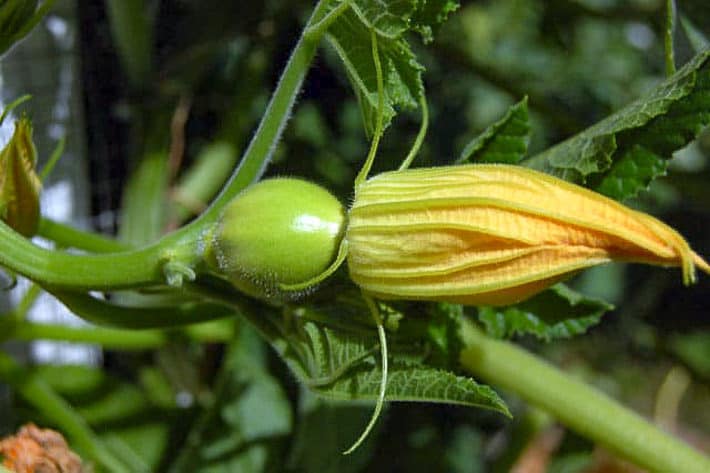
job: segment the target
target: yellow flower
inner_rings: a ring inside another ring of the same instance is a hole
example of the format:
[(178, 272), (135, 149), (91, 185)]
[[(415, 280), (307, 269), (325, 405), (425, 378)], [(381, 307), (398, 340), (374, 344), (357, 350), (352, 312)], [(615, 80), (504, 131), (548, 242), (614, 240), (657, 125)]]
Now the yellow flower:
[(357, 189), (347, 228), (348, 264), (351, 277), (366, 292), (383, 299), (415, 299), (438, 300), (478, 305), (502, 305), (520, 301), (585, 268), (612, 261), (638, 262), (666, 266), (681, 266), (685, 284), (695, 282), (695, 266), (710, 274), (710, 267), (676, 231), (651, 216), (628, 208), (599, 194), (542, 173), (517, 166), (474, 164), (390, 172), (371, 178)]

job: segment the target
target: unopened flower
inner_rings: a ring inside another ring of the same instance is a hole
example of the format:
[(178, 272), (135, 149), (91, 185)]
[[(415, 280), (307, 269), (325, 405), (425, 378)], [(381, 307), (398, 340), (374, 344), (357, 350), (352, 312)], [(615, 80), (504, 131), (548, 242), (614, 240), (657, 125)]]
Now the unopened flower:
[(710, 267), (676, 231), (651, 216), (628, 208), (599, 194), (542, 173), (517, 166), (473, 164), (449, 167), (426, 168), (380, 174), (363, 183), (357, 190), (347, 226), (348, 262), (351, 279), (367, 292), (381, 299), (415, 299), (438, 300), (478, 305), (484, 304), (501, 305), (520, 301), (585, 268), (612, 261), (622, 261), (681, 267), (686, 285), (695, 281), (695, 266), (710, 274)]
[(39, 198), (41, 183), (35, 169), (37, 161), (35, 146), (32, 140), (32, 125), (28, 119), (22, 118), (15, 123), (15, 130), (13, 136), (7, 144), (0, 152), (0, 218), (18, 232), (25, 236), (31, 236), (36, 233), (40, 218), (39, 203)]

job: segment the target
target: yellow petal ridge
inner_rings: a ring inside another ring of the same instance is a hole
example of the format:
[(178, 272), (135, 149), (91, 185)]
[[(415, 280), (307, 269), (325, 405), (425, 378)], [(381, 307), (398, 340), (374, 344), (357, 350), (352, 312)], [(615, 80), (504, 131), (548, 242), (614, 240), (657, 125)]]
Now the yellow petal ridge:
[(539, 172), (517, 166), (473, 164), (457, 166), (417, 169), (384, 173), (369, 179), (358, 188), (350, 212), (346, 239), (349, 246), (348, 263), (351, 278), (365, 291), (384, 299), (422, 299), (481, 304), (508, 304), (524, 299), (584, 268), (612, 261), (622, 261), (681, 267), (685, 285), (694, 282), (696, 266), (710, 275), (710, 267), (675, 230), (649, 215), (635, 211), (597, 193)]

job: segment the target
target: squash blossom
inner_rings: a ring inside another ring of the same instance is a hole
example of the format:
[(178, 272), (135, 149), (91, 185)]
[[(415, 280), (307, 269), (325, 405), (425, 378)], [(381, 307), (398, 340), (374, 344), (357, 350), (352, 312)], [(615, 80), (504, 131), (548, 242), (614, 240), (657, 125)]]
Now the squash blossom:
[(473, 164), (382, 173), (368, 180), (357, 189), (347, 228), (348, 264), (351, 278), (365, 291), (380, 299), (425, 299), (477, 305), (501, 305), (519, 302), (585, 268), (612, 261), (638, 262), (664, 266), (681, 266), (685, 285), (695, 281), (695, 266), (710, 274), (710, 267), (676, 231), (651, 216), (628, 208), (597, 193), (542, 173), (517, 166)]

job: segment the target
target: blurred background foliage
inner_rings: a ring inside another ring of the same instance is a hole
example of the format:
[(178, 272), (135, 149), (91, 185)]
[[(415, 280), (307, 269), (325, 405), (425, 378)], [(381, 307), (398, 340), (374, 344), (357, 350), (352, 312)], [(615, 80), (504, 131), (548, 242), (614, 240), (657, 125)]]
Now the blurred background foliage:
[[(208, 327), (229, 343), (197, 343), (181, 331), (155, 351), (105, 352), (103, 369), (41, 367), (37, 373), (75, 405), (111, 448), (139, 471), (358, 471), (457, 472), (509, 471), (514, 464), (532, 472), (626, 471), (581, 437), (561, 430), (543, 414), (507, 396), (515, 419), (469, 408), (419, 404), (391, 404), (373, 436), (349, 458), (340, 455), (363, 427), (372, 407), (319, 401), (296, 383), (280, 360), (241, 321), (227, 320)], [(227, 176), (231, 166), (210, 166), (212, 187), (186, 197), (179, 191), (201, 162), (235, 162), (250, 137), (313, 3), (308, 1), (132, 0), (134, 19), (119, 18), (110, 1), (78, 0), (83, 88), (94, 215), (113, 211), (113, 224), (103, 228), (133, 243), (147, 242), (189, 218), (190, 211), (198, 211)], [(431, 126), (415, 166), (451, 163), (470, 139), (504, 115), (509, 106), (528, 96), (532, 128), (530, 155), (592, 125), (642, 94), (664, 78), (663, 32), (666, 3), (658, 0), (500, 0), (463, 3), (427, 46), (413, 39), (416, 54), (424, 65)], [(707, 276), (695, 286), (683, 289), (677, 273), (641, 266), (610, 265), (586, 271), (572, 282), (578, 290), (614, 303), (616, 308), (585, 336), (547, 344), (524, 337), (522, 343), (708, 451), (710, 445), (710, 303)], [(301, 176), (323, 184), (347, 204), (351, 196), (353, 179), (368, 149), (359, 108), (336, 53), (324, 45), (310, 71), (268, 174)], [(710, 132), (706, 131), (672, 161), (668, 175), (630, 204), (655, 213), (681, 233), (701, 255), (710, 256)], [(400, 115), (385, 135), (374, 172), (396, 168), (417, 134), (420, 117), (416, 109)], [(156, 192), (171, 196), (168, 204), (131, 201), (141, 172), (167, 176)], [(700, 34), (710, 35), (710, 13), (702, 0), (677, 3)], [(0, 429), (7, 432), (36, 415), (19, 401), (12, 416), (0, 419)], [(679, 65), (693, 55), (689, 39), (679, 33), (675, 51)], [(341, 274), (318, 295), (325, 298), (337, 292), (346, 278)]]

